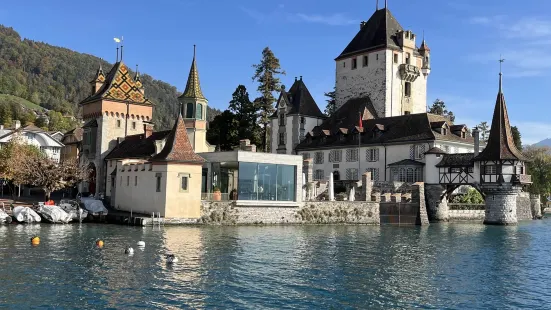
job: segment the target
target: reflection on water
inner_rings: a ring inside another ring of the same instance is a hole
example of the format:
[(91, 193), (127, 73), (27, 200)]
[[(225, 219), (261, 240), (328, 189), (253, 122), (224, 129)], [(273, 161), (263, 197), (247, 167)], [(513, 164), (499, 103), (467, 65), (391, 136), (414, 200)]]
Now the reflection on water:
[[(18, 225), (0, 226), (0, 267), (2, 271), (2, 288), (0, 292), (0, 306), (17, 309), (44, 306), (54, 308), (131, 308), (138, 307), (172, 309), (185, 308), (298, 309), (355, 308), (495, 308), (506, 307), (535, 308), (551, 302), (551, 256), (549, 252), (551, 235), (547, 221), (539, 221), (512, 227), (495, 227), (465, 224), (444, 224), (425, 227), (313, 226), (223, 227), (177, 227), (149, 228), (88, 224), (78, 225)], [(173, 266), (166, 264), (164, 254), (171, 252), (181, 261)], [(41, 245), (32, 248), (29, 240), (32, 235), (41, 236)], [(124, 249), (129, 246), (136, 248), (133, 256), (124, 255)], [(105, 247), (99, 250), (94, 244), (99, 238), (105, 241)], [(141, 251), (135, 244), (142, 239), (147, 246)]]

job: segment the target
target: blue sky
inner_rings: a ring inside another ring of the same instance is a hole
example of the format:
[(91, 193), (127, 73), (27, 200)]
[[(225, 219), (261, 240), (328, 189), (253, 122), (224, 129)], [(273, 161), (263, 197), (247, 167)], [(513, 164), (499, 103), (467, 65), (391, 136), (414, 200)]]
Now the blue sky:
[[(217, 0), (97, 1), (93, 2), (52, 0), (48, 1), (27, 0), (3, 2), (0, 12), (0, 23), (15, 28), (23, 37), (69, 48), (80, 52), (92, 54), (113, 62), (116, 58), (113, 37), (125, 36), (125, 62), (132, 67), (138, 62), (142, 71), (182, 89), (185, 85), (193, 51), (193, 43), (198, 45), (198, 63), (203, 91), (213, 107), (225, 109), (237, 85), (245, 84), (254, 99), (256, 86), (251, 80), (253, 69), (251, 65), (258, 62), (263, 48), (269, 45), (279, 59), (287, 75), (281, 79), (289, 87), (295, 76), (301, 75), (323, 111), (325, 104), (323, 93), (332, 89), (334, 84), (334, 60), (358, 31), (360, 21), (369, 19), (375, 8), (375, 0), (279, 0), (275, 1), (241, 0)], [(519, 127), (525, 143), (533, 143), (551, 136), (550, 110), (546, 90), (551, 88), (551, 15), (545, 13), (551, 9), (551, 1), (537, 0), (526, 1), (472, 0), (389, 0), (389, 8), (402, 26), (421, 36), (423, 31), (432, 53), (432, 71), (428, 85), (428, 103), (439, 97), (457, 116), (456, 122), (465, 123), (472, 127), (481, 121), (490, 121), (497, 91), (500, 53), (504, 59), (504, 90), (512, 124)]]

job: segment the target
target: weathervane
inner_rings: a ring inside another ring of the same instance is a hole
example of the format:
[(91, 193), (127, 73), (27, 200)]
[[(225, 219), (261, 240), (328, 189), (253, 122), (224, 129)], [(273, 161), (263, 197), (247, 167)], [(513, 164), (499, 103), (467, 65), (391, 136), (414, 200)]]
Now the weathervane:
[(502, 65), (505, 60), (505, 59), (501, 57), (501, 53), (500, 56), (499, 62), (500, 64), (499, 81), (499, 93), (503, 92), (502, 91)]
[(503, 58), (502, 57), (500, 53), (500, 60), (499, 58), (500, 66), (500, 74), (502, 71), (502, 63), (506, 60)]

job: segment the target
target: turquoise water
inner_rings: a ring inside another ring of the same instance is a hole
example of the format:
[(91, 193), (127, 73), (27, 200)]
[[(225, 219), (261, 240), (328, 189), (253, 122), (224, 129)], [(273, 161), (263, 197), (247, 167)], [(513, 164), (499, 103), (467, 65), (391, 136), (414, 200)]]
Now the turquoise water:
[[(551, 219), (522, 224), (516, 227), (490, 227), (472, 224), (443, 224), (426, 227), (310, 226), (228, 227), (183, 227), (147, 228), (95, 224), (71, 225), (18, 225), (0, 226), (0, 308), (91, 309), (110, 308), (114, 309), (151, 308), (174, 309), (182, 308), (283, 309), (309, 309), (446, 308), (450, 309), (499, 308), (530, 308), (547, 307), (551, 300)], [(174, 266), (165, 265), (163, 253), (172, 251), (181, 261)], [(41, 236), (41, 245), (32, 248), (29, 241), (32, 235)], [(137, 250), (133, 256), (124, 255), (124, 247), (131, 245)], [(95, 247), (97, 237), (106, 241), (103, 250)], [(142, 252), (135, 245), (140, 239), (147, 243)]]

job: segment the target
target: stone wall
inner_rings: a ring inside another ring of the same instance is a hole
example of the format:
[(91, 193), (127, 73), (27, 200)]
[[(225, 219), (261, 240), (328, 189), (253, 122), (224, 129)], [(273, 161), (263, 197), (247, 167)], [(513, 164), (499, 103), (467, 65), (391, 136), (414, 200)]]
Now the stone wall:
[(203, 201), (202, 206), (202, 216), (199, 222), (205, 224), (224, 225), (247, 224), (332, 224), (336, 223), (355, 224), (367, 224), (376, 225), (380, 224), (379, 213), (379, 204), (372, 202), (329, 201), (323, 202), (308, 202), (302, 207), (266, 207), (260, 206), (256, 207), (242, 206), (237, 206), (235, 202), (215, 202)]
[(485, 215), (485, 211), (483, 210), (449, 210), (448, 212), (450, 221), (478, 221), (482, 222), (484, 219)]
[(526, 192), (520, 192), (516, 199), (517, 201), (517, 219), (520, 220), (530, 220), (533, 218), (532, 214), (530, 198), (530, 194)]
[(447, 200), (440, 198), (444, 195), (445, 191), (444, 187), (438, 184), (425, 184), (425, 195), (427, 211), (428, 217), (431, 222), (445, 222), (449, 220), (449, 210)]

